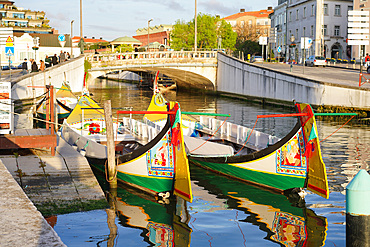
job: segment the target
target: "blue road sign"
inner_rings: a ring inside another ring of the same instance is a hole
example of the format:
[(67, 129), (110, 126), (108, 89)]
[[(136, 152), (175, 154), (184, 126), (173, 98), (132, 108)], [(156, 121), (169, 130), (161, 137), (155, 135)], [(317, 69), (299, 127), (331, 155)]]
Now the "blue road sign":
[(282, 52), (281, 51), (281, 49), (280, 45), (277, 49), (278, 53)]
[(58, 36), (58, 41), (62, 42), (65, 41), (65, 36), (61, 34)]
[(8, 56), (13, 56), (14, 54), (14, 47), (5, 47), (5, 54)]

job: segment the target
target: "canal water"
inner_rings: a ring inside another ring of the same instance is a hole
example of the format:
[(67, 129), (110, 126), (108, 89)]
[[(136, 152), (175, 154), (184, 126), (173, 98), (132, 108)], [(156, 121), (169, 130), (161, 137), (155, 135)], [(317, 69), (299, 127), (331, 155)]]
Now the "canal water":
[[(192, 203), (186, 203), (180, 200), (175, 204), (163, 205), (153, 202), (143, 194), (124, 188), (119, 188), (117, 196), (110, 197), (110, 208), (85, 212), (58, 215), (54, 228), (66, 246), (277, 246), (345, 246), (345, 187), (361, 167), (369, 172), (370, 152), (370, 127), (353, 121), (321, 143), (322, 156), (326, 164), (331, 197), (327, 200), (309, 192), (304, 203), (296, 203), (283, 196), (214, 174), (194, 166), (190, 167), (194, 199)], [(275, 107), (266, 107), (246, 101), (188, 92), (179, 93), (167, 91), (165, 98), (179, 102), (183, 111), (192, 111), (226, 113), (232, 114), (228, 120), (251, 128), (256, 120), (256, 115), (261, 114), (292, 113), (291, 109)], [(110, 99), (113, 107), (131, 107), (135, 110), (143, 110), (148, 106), (152, 94), (150, 90), (137, 88), (136, 85), (106, 80), (98, 80), (88, 88), (93, 98), (99, 102)], [(296, 120), (292, 118), (259, 119), (255, 129), (282, 137), (292, 129)], [(322, 140), (338, 129), (349, 118), (317, 119), (319, 139)], [(105, 187), (104, 178), (99, 177), (103, 187)]]

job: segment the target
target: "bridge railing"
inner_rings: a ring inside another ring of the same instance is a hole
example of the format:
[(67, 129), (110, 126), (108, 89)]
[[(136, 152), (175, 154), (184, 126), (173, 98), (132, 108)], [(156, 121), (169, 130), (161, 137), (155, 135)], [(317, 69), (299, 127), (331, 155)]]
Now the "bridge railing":
[(160, 51), (156, 52), (137, 52), (117, 53), (95, 54), (85, 56), (87, 61), (92, 62), (104, 62), (124, 60), (159, 60), (164, 59), (162, 60), (175, 59), (206, 59), (217, 58), (217, 51), (196, 51), (198, 52), (190, 51)]

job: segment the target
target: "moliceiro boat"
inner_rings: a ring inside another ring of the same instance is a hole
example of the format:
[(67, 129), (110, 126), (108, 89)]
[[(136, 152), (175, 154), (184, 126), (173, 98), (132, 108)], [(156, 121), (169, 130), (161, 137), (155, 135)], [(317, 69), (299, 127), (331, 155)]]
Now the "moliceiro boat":
[[(56, 107), (56, 113), (58, 117), (58, 122), (62, 123), (64, 119), (66, 119), (72, 111), (73, 109), (76, 105), (78, 101), (78, 97), (72, 93), (70, 86), (67, 82), (63, 82), (62, 86), (58, 90), (55, 95), (57, 104)], [(37, 105), (36, 108), (36, 112), (38, 117), (44, 120), (46, 120), (46, 113), (47, 101), (48, 99), (45, 95)]]
[[(113, 122), (115, 147), (116, 149), (116, 161), (117, 177), (118, 181), (129, 185), (155, 196), (160, 200), (165, 200), (173, 194), (177, 195), (188, 201), (192, 201), (188, 160), (185, 151), (180, 123), (181, 116), (180, 105), (176, 102), (168, 102), (166, 111), (161, 111), (161, 114), (167, 115), (164, 127), (159, 130), (132, 119), (123, 118), (119, 122), (117, 118)], [(80, 99), (73, 111), (65, 121), (61, 131), (61, 137), (71, 145), (77, 146), (77, 150), (81, 151), (85, 155), (91, 166), (105, 173), (107, 163), (106, 130), (104, 116), (104, 110), (88, 96), (84, 95)], [(139, 112), (126, 111), (127, 113), (134, 114)], [(117, 111), (121, 114), (127, 114), (123, 111)]]
[[(294, 128), (282, 139), (239, 125), (204, 116), (207, 113), (193, 113), (183, 112), (182, 125), (187, 154), (191, 163), (230, 177), (280, 192), (297, 192), (302, 198), (306, 193), (300, 189), (305, 188), (325, 198), (329, 197), (328, 184), (325, 165), (321, 157), (320, 142), (317, 136), (317, 129), (314, 114), (310, 104), (295, 104), (297, 113), (292, 114), (259, 116), (259, 118), (268, 117), (297, 117), (297, 122)], [(149, 109), (154, 110), (163, 110), (164, 97), (157, 93), (150, 104)], [(157, 115), (151, 115), (145, 117), (145, 122), (152, 126), (164, 126), (163, 116)], [(199, 120), (195, 121), (184, 114), (195, 115), (201, 115)]]
[(217, 148), (214, 143), (207, 147), (207, 144), (200, 143), (198, 138), (188, 137), (185, 140), (187, 147), (189, 160), (194, 164), (221, 174), (257, 185), (281, 192), (297, 191), (299, 195), (304, 197), (304, 193), (300, 193), (300, 188), (305, 188), (327, 199), (329, 196), (328, 184), (325, 165), (322, 159), (315, 118), (311, 106), (307, 104), (296, 104), (297, 114), (286, 114), (258, 116), (258, 118), (273, 117), (297, 117), (297, 122), (295, 126), (285, 137), (280, 140), (273, 136), (245, 127), (230, 123), (222, 127), (222, 121), (215, 119), (201, 118), (198, 124), (187, 122), (189, 127), (204, 136), (204, 133), (214, 133), (217, 129), (221, 130), (211, 138), (222, 140), (223, 144), (218, 144), (220, 152), (211, 154), (207, 153), (207, 149), (213, 149), (211, 145)]

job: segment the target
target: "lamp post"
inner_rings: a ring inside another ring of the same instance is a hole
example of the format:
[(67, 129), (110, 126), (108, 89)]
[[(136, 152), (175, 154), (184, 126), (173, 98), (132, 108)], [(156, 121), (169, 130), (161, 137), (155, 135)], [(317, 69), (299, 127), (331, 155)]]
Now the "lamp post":
[(295, 38), (293, 34), (292, 34), (290, 38), (291, 44), (291, 49), (292, 47), (291, 52), (294, 56), (293, 51), (293, 44), (295, 40)]
[(73, 24), (74, 20), (72, 20), (71, 23), (71, 32), (70, 36), (71, 50), (71, 58), (73, 58), (73, 46), (72, 42), (73, 28)]
[(82, 40), (83, 36), (83, 29), (82, 26), (83, 28), (82, 21), (82, 0), (80, 0), (80, 37)]
[(194, 33), (195, 31), (194, 40), (194, 51), (197, 52), (197, 0), (195, 0), (195, 22)]
[(147, 48), (147, 53), (149, 50), (149, 26), (151, 21), (153, 21), (153, 19), (149, 19), (151, 20), (148, 20), (148, 38), (147, 36), (148, 41)]
[[(293, 43), (295, 40), (295, 38), (293, 34), (292, 34), (290, 38), (291, 44), (291, 52), (293, 55)], [(292, 66), (293, 62), (291, 58), (290, 59), (291, 59), (290, 68), (290, 72), (292, 72)], [(291, 55), (289, 56), (291, 57)]]
[(35, 63), (36, 61), (36, 52), (39, 48), (39, 37), (34, 37), (33, 40), (34, 46), (32, 48), (35, 52)]

